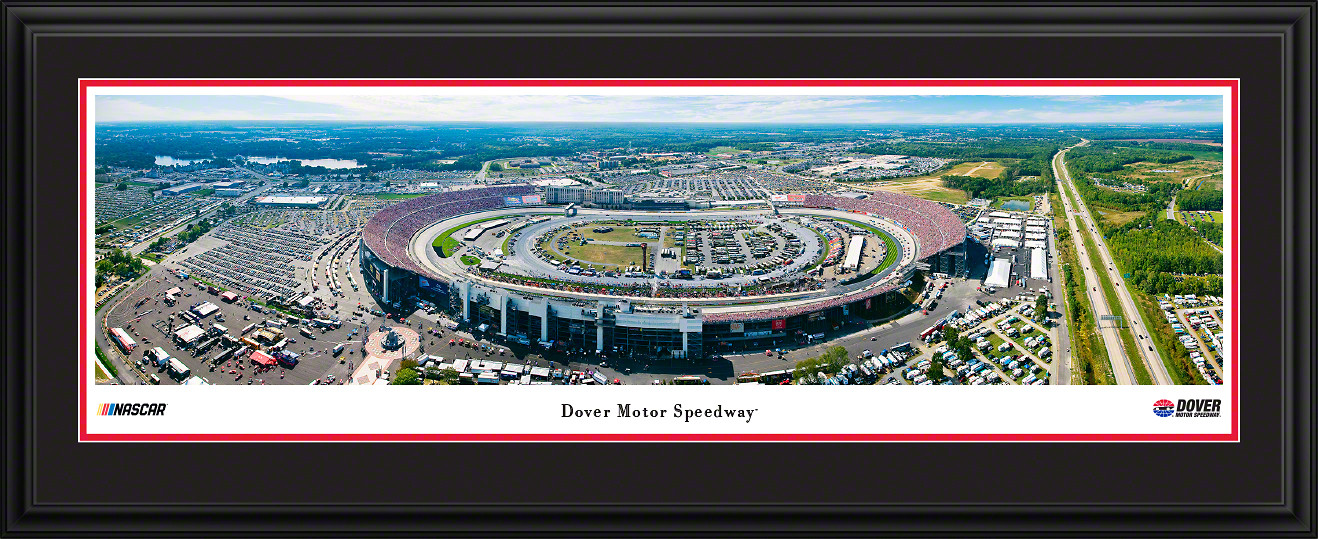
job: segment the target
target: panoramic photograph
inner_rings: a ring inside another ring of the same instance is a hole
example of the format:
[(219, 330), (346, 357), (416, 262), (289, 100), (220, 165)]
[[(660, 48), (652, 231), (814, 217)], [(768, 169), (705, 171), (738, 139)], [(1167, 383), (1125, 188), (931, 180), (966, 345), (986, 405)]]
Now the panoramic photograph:
[(1224, 178), (1224, 103), (1221, 95), (790, 95), (690, 95), (642, 88), (622, 94), (387, 94), (314, 92), (96, 95), (90, 139), (94, 297), (96, 385), (1019, 385), (1222, 385), (1228, 369), (1225, 270), (1232, 216)]

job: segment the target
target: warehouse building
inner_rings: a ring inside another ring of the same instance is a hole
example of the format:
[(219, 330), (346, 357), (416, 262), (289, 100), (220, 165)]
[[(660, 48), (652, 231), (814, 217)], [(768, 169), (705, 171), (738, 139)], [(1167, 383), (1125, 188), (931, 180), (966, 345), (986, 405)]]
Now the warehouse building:
[(191, 183), (168, 188), (161, 190), (161, 194), (165, 196), (176, 196), (198, 191), (203, 189), (207, 186), (199, 183)]
[(263, 196), (253, 199), (253, 204), (266, 207), (287, 208), (317, 208), (330, 199), (324, 196), (298, 196), (276, 195), (270, 195), (268, 196)]

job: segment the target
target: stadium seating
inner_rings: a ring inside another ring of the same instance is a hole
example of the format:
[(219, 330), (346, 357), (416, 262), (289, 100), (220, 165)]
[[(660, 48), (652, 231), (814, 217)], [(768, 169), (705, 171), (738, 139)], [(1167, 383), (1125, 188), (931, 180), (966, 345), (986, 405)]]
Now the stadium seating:
[(963, 241), (966, 233), (965, 226), (956, 215), (938, 203), (896, 193), (876, 191), (864, 199), (857, 199), (817, 195), (807, 195), (803, 206), (861, 212), (889, 219), (905, 226), (917, 239), (922, 258), (938, 253)]
[(414, 262), (407, 254), (409, 240), (421, 229), (437, 222), (462, 214), (491, 210), (504, 207), (504, 197), (534, 194), (530, 185), (515, 185), (483, 188), (445, 192), (412, 199), (384, 208), (368, 221), (363, 231), (363, 239), (369, 249), (390, 266), (404, 269), (433, 278), (438, 279), (435, 275)]

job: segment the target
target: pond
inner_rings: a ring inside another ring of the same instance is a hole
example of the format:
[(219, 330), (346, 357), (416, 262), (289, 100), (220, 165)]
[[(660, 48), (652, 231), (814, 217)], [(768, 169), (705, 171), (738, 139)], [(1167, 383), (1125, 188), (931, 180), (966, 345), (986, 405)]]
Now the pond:
[(154, 158), (154, 164), (160, 166), (187, 166), (196, 163), (207, 161), (207, 159), (180, 159), (169, 156), (156, 155)]
[(1013, 211), (1028, 211), (1032, 208), (1032, 204), (1030, 201), (1018, 200), (1011, 200), (1013, 201), (1008, 201), (1002, 204), (1002, 209)]
[[(303, 166), (312, 167), (324, 167), (330, 169), (343, 169), (358, 168), (359, 166), (356, 160), (334, 159), (295, 159), (301, 162)], [(246, 157), (248, 161), (266, 165), (294, 160), (282, 157)]]

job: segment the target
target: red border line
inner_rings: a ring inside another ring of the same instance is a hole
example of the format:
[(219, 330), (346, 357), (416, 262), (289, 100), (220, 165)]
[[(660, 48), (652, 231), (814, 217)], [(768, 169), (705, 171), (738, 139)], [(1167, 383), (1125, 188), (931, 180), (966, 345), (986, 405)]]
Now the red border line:
[(1229, 87), (1231, 91), (1232, 161), (1232, 266), (1231, 377), (1232, 418), (1230, 434), (1011, 434), (989, 433), (967, 434), (637, 434), (372, 434), (337, 433), (313, 434), (178, 434), (92, 434), (87, 432), (87, 372), (89, 368), (87, 322), (81, 319), (78, 333), (83, 362), (79, 374), (79, 440), (135, 442), (154, 441), (227, 441), (244, 442), (267, 441), (420, 441), (532, 441), (753, 441), (815, 442), (822, 441), (1042, 441), (1146, 441), (1239, 441), (1239, 319), (1238, 306), (1239, 178), (1239, 81), (1231, 79), (998, 79), (987, 80), (893, 79), (772, 79), (471, 79), (463, 80), (365, 79), (357, 80), (327, 79), (83, 79), (79, 81), (79, 240), (80, 312), (85, 314), (88, 307), (86, 226), (88, 217), (87, 162), (87, 96), (90, 86), (139, 87), (342, 87), (809, 87), (1025, 87), (1036, 88), (1061, 87)]

